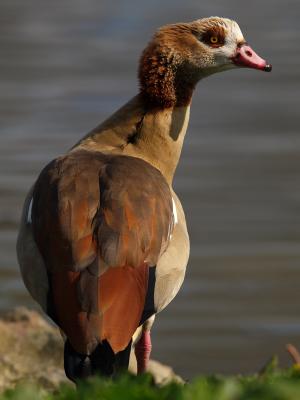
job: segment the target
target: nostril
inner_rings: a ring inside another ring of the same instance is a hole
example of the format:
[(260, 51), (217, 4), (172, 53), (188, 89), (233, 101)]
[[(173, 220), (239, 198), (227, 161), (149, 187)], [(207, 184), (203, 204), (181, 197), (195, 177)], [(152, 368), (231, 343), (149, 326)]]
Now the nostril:
[(246, 55), (250, 57), (252, 56), (252, 52), (250, 50), (246, 50)]

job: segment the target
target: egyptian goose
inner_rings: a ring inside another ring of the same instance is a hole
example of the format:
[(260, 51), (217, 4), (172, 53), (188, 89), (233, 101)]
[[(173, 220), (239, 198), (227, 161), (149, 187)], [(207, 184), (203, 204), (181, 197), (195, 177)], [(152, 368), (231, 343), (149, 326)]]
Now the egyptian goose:
[(246, 42), (237, 23), (228, 19), (212, 17), (191, 22), (168, 25), (158, 30), (142, 54), (139, 67), (140, 93), (76, 144), (70, 151), (49, 163), (42, 171), (26, 198), (17, 245), (18, 258), (25, 284), (32, 296), (60, 328), (65, 336), (64, 362), (66, 375), (73, 381), (97, 373), (112, 377), (120, 368), (127, 368), (134, 333), (140, 332), (135, 349), (139, 373), (145, 371), (151, 350), (150, 330), (155, 315), (170, 303), (181, 287), (189, 255), (189, 240), (183, 208), (172, 187), (173, 178), (179, 159), (189, 119), (190, 105), (194, 88), (199, 80), (214, 73), (239, 67), (247, 67), (271, 72), (271, 65), (257, 55)]

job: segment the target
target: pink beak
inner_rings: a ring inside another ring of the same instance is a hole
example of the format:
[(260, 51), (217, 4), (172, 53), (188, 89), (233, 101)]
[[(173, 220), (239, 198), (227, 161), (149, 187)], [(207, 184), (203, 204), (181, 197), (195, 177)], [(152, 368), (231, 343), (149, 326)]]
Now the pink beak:
[(237, 65), (237, 66), (244, 67), (252, 68), (269, 72), (272, 70), (272, 65), (268, 63), (257, 54), (254, 51), (249, 45), (245, 44), (239, 47), (238, 47), (235, 55), (232, 59), (233, 63)]

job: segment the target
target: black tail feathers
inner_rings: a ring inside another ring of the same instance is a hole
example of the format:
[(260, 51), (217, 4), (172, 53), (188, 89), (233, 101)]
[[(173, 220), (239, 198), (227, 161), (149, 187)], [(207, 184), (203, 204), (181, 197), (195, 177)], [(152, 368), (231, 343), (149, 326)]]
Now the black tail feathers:
[(68, 340), (65, 342), (64, 355), (64, 367), (66, 375), (69, 379), (76, 383), (77, 381), (98, 374), (107, 377), (114, 377), (122, 370), (128, 369), (131, 347), (131, 340), (126, 349), (116, 354), (115, 354), (109, 344), (106, 340), (99, 344), (90, 356), (83, 355), (75, 351)]

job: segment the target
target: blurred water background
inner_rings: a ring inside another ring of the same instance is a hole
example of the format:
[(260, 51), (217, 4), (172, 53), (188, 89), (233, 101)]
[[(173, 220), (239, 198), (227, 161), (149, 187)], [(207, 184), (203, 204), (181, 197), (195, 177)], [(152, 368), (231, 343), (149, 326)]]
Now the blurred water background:
[(250, 2), (214, 0), (206, 1), (185, 0), (143, 1), (54, 0), (46, 2), (35, 0), (0, 0), (0, 309), (4, 310), (17, 305), (35, 306), (23, 287), (16, 262), (15, 244), (23, 198), (42, 167), (51, 159), (67, 150), (84, 134), (109, 115), (137, 92), (136, 73), (139, 54), (155, 29), (163, 24), (191, 20), (210, 15), (228, 16), (238, 21), (248, 41), (259, 54), (269, 60), (275, 68), (271, 74), (248, 70), (226, 72), (200, 82), (194, 96), (189, 130), (175, 181), (175, 187), (185, 207), (191, 240), (191, 255), (185, 282), (181, 292), (169, 307), (158, 316), (153, 332), (153, 357), (171, 365), (187, 379), (200, 373), (220, 372), (229, 373), (257, 371), (272, 353), (279, 353), (284, 364), (289, 363), (284, 351), (284, 344), (291, 341), (300, 346), (300, 138), (299, 130), (300, 60), (300, 3), (296, 0), (255, 0)]

